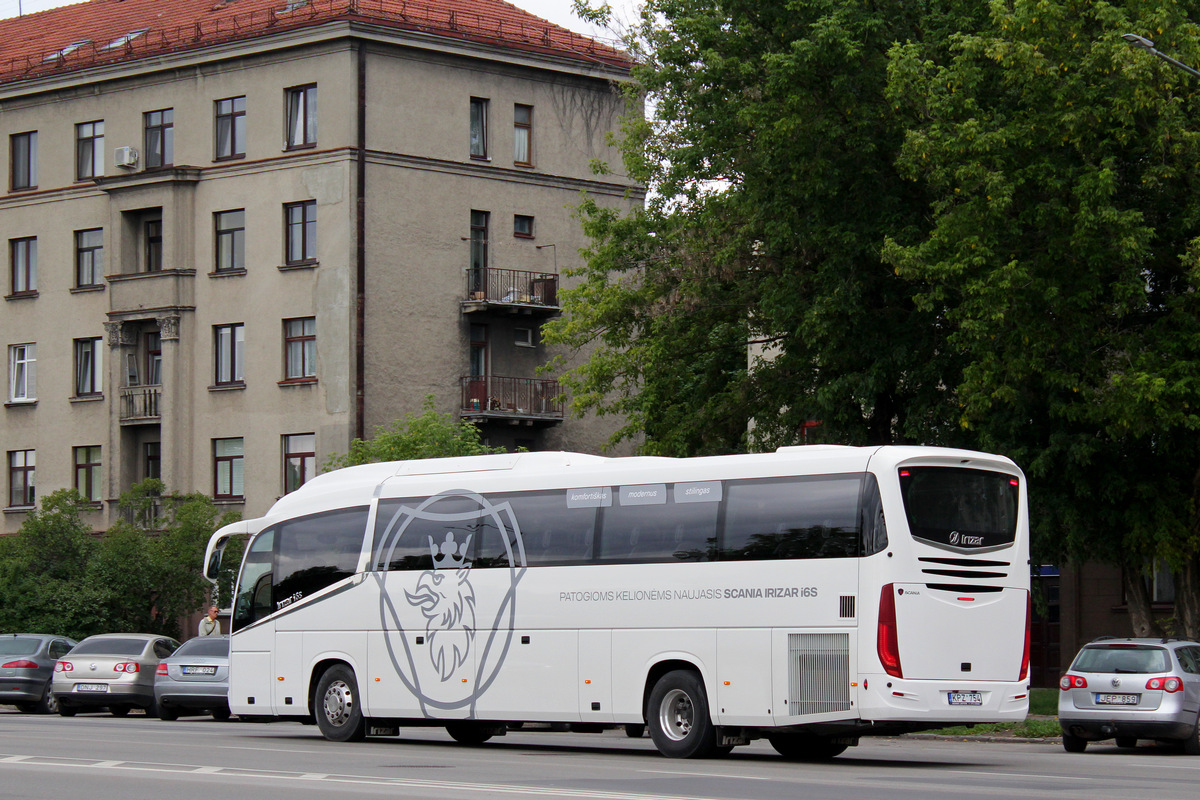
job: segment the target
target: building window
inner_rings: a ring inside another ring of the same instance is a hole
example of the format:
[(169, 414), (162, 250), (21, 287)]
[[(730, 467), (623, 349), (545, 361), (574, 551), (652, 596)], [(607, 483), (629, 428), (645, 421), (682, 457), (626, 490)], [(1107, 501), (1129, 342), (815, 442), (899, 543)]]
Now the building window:
[(146, 442), (144, 446), (143, 457), (143, 479), (161, 479), (161, 442)]
[(34, 505), (36, 499), (35, 484), (35, 450), (29, 450), (8, 451), (9, 483), (9, 507), (30, 507)]
[(9, 401), (14, 403), (31, 402), (36, 401), (36, 344), (31, 343), (13, 345), (9, 346)]
[(161, 218), (144, 220), (144, 262), (145, 272), (155, 272), (163, 270), (163, 224)]
[(472, 324), (470, 328), (470, 349), (469, 353), (470, 365), (470, 378), (479, 379), (486, 377), (488, 373), (488, 330), (486, 325)]
[(162, 354), (161, 331), (149, 331), (145, 335), (146, 385), (162, 385)]
[(470, 235), (469, 278), (471, 294), (471, 299), (486, 299), (486, 274), (488, 259), (488, 250), (489, 212), (484, 211), (472, 210), (470, 216)]
[(531, 348), (536, 346), (536, 342), (533, 329), (518, 327), (514, 329), (514, 344), (519, 347)]
[(244, 381), (243, 364), (244, 338), (244, 326), (240, 324), (214, 326), (216, 385), (240, 384)]
[(316, 340), (315, 317), (284, 320), (285, 368), (285, 380), (310, 378), (315, 378)]
[(488, 100), (480, 98), (470, 98), (470, 157), (478, 159), (486, 159), (488, 154), (487, 147), (487, 122)]
[(215, 160), (235, 158), (244, 156), (246, 143), (245, 112), (245, 96), (218, 100), (215, 104)]
[(514, 215), (514, 236), (518, 238), (534, 238), (533, 228), (534, 220), (534, 216), (522, 215)]
[(316, 263), (316, 200), (285, 205), (285, 241), (286, 252), (285, 261), (287, 265)]
[(10, 138), (10, 186), (12, 190), (22, 190), (36, 188), (38, 179), (37, 172), (37, 131), (14, 134)]
[(101, 352), (101, 338), (74, 339), (75, 376), (74, 385), (74, 396), (81, 397), (99, 395), (102, 391)]
[(285, 494), (296, 490), (315, 475), (315, 433), (287, 435), (283, 436), (283, 452), (284, 490)]
[(97, 229), (75, 231), (76, 265), (76, 288), (91, 287), (101, 285), (104, 267), (103, 262), (103, 229)]
[(102, 176), (104, 172), (104, 121), (90, 122), (76, 124), (76, 180), (87, 180)]
[(214, 213), (216, 244), (215, 251), (216, 257), (215, 270), (219, 272), (245, 269), (245, 214), (243, 209)]
[(532, 164), (532, 124), (533, 106), (517, 104), (514, 107), (514, 164), (528, 166)]
[(287, 117), (286, 122), (286, 147), (290, 149), (315, 145), (317, 138), (317, 86), (313, 85), (293, 87), (286, 90)]
[(218, 499), (241, 499), (244, 494), (243, 469), (244, 461), (244, 449), (243, 438), (213, 439), (214, 465), (214, 497)]
[(74, 488), (84, 499), (94, 503), (101, 501), (101, 446), (96, 446), (73, 447), (74, 473)]
[(11, 288), (13, 295), (30, 294), (37, 291), (37, 239), (33, 237), (10, 240)]
[(173, 108), (144, 113), (144, 145), (146, 165), (149, 168), (169, 166), (173, 164)]

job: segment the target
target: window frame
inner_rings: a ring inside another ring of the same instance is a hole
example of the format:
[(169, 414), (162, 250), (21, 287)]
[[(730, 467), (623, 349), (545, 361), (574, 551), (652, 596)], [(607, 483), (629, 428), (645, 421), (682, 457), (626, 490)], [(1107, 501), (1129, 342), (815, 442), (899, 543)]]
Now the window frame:
[[(103, 285), (103, 253), (104, 249), (103, 234), (104, 228), (74, 230), (75, 248), (75, 289), (91, 288)], [(97, 234), (99, 238), (99, 244), (93, 245), (85, 244), (84, 236), (90, 234)], [(84, 282), (85, 275), (90, 273), (91, 281)]]
[(104, 120), (96, 120), (76, 124), (75, 180), (80, 181), (93, 180), (104, 175), (105, 170), (104, 153)]
[(164, 230), (162, 217), (146, 217), (142, 221), (143, 249), (143, 272), (147, 273), (160, 272), (164, 269)]
[[(282, 438), (283, 493), (287, 494), (301, 487), (316, 475), (316, 460), (315, 433), (303, 433), (301, 434), (285, 434)], [(298, 482), (292, 485), (293, 465), (298, 476)], [(308, 449), (298, 449), (306, 445)]]
[[(219, 161), (244, 158), (246, 154), (246, 96), (239, 96), (219, 99), (214, 101), (214, 161)], [(227, 131), (227, 141), (223, 144), (222, 139), (223, 128)]]
[(90, 445), (72, 447), (73, 467), (73, 488), (89, 502), (98, 504), (103, 500), (100, 496), (102, 471), (102, 449), (100, 445)]
[[(514, 238), (527, 239), (535, 239), (534, 224), (535, 216), (529, 215), (514, 214), (513, 223), (513, 234)], [(525, 223), (526, 230), (522, 230), (522, 223)]]
[(9, 240), (10, 274), (11, 297), (33, 296), (37, 294), (37, 237), (17, 237)]
[(284, 382), (310, 382), (316, 380), (316, 356), (317, 336), (315, 316), (283, 319), (284, 371)]
[[(300, 266), (317, 264), (317, 206), (315, 199), (284, 204), (284, 266)], [(293, 254), (299, 244), (299, 258), (293, 258)], [(299, 213), (298, 219), (292, 218)]]
[(38, 130), (10, 134), (10, 182), (9, 186), (11, 191), (24, 191), (37, 189), (38, 183)]
[(471, 97), (469, 101), (469, 155), (471, 159), (484, 161), (490, 160), (488, 150), (488, 120), (489, 102), (488, 98)]
[[(173, 108), (166, 108), (143, 113), (143, 140), (145, 155), (145, 165), (146, 169), (163, 168), (173, 166), (174, 153), (173, 140)], [(158, 139), (152, 141), (156, 134)]]
[[(29, 508), (36, 505), (36, 449), (31, 449), (8, 451), (7, 465), (8, 469), (8, 508)], [(21, 477), (20, 485), (16, 480), (18, 475)], [(18, 459), (24, 463), (18, 464)]]
[(9, 373), (8, 403), (15, 404), (35, 403), (37, 399), (36, 386), (36, 342), (9, 345), (8, 351)]
[(244, 356), (245, 328), (244, 323), (228, 323), (213, 326), (214, 358), (214, 384), (219, 387), (229, 387), (244, 386)]
[(245, 209), (231, 209), (230, 210), (214, 212), (214, 272), (223, 274), (230, 273), (244, 273), (246, 269), (245, 246)]
[(74, 397), (79, 398), (102, 396), (103, 379), (102, 364), (102, 337), (86, 337), (73, 339), (74, 363)]
[[(217, 500), (244, 500), (244, 468), (245, 446), (243, 437), (212, 438), (214, 490), (213, 497)], [(221, 454), (222, 443), (232, 443), (239, 442), (239, 452)]]
[[(514, 143), (514, 165), (528, 167), (533, 166), (533, 160), (532, 156), (534, 144), (533, 129), (533, 117), (534, 109), (532, 105), (516, 103), (514, 107), (513, 139)], [(527, 112), (527, 119), (521, 120), (520, 116), (522, 111)], [(525, 159), (521, 158), (522, 143)]]
[(285, 150), (291, 150), (315, 147), (317, 143), (317, 83), (312, 83), (285, 88), (284, 108), (284, 136)]

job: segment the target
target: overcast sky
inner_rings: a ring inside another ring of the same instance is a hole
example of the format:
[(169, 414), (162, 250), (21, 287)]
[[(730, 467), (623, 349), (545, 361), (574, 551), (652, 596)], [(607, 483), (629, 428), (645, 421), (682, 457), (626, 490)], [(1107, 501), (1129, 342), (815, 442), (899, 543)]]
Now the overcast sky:
[[(507, 0), (515, 5), (536, 15), (562, 26), (578, 32), (602, 38), (611, 38), (611, 34), (594, 29), (574, 15), (572, 11), (572, 0)], [(16, 16), (20, 13), (26, 14), (68, 4), (79, 0), (0, 0), (0, 18)], [(629, 9), (635, 6), (635, 0), (610, 0), (612, 7), (619, 9)], [(623, 11), (618, 11), (619, 18)], [(625, 11), (626, 18), (630, 15)]]

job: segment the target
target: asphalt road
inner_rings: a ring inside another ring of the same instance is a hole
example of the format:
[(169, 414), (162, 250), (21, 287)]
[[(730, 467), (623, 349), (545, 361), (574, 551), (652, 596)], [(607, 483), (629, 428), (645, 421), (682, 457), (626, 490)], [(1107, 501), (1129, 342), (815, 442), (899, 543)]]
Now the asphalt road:
[(442, 729), (403, 729), (400, 737), (341, 744), (324, 741), (314, 727), (297, 724), (220, 723), (199, 716), (168, 723), (135, 714), (123, 719), (97, 713), (70, 718), (24, 715), (0, 707), (0, 796), (5, 800), (87, 798), (106, 800), (211, 800), (215, 797), (259, 800), (304, 800), (333, 797), (433, 800), (518, 797), (605, 800), (743, 800), (895, 798), (905, 800), (980, 798), (1195, 799), (1200, 785), (1200, 758), (1178, 755), (1157, 746), (1122, 752), (1109, 744), (1091, 745), (1085, 754), (1067, 754), (1056, 744), (912, 738), (867, 739), (832, 761), (813, 764), (786, 762), (763, 741), (736, 749), (728, 757), (710, 760), (671, 760), (659, 756), (647, 738), (628, 740), (621, 731), (587, 734), (517, 731), (474, 748), (455, 744)]

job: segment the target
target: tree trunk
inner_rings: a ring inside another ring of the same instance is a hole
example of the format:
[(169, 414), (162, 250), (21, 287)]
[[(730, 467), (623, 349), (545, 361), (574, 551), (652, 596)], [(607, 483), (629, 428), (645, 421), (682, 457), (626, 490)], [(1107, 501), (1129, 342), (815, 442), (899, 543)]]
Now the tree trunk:
[(1151, 607), (1151, 597), (1146, 578), (1140, 569), (1126, 567), (1123, 571), (1128, 612), (1134, 637), (1151, 637), (1159, 634), (1160, 632), (1153, 618)]

